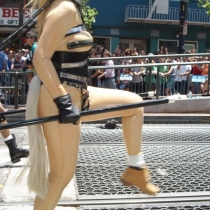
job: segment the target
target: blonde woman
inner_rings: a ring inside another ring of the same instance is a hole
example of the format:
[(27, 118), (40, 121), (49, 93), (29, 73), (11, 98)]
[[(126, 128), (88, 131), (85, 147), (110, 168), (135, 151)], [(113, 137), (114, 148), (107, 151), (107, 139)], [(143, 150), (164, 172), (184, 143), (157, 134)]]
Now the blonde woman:
[[(87, 72), (87, 63), (89, 51), (92, 46), (92, 36), (85, 30), (81, 30), (83, 22), (79, 8), (81, 1), (77, 1), (55, 0), (50, 7), (42, 12), (38, 19), (38, 30), (39, 38), (33, 61), (37, 74), (32, 80), (28, 95), (27, 106), (27, 119), (38, 117), (45, 117), (59, 114), (59, 121), (57, 121), (29, 127), (30, 161), (30, 169), (28, 181), (30, 190), (35, 191), (37, 195), (34, 204), (34, 210), (53, 210), (56, 206), (64, 189), (72, 178), (73, 178), (76, 166), (78, 154), (81, 126), (81, 122), (91, 121), (122, 116), (122, 120), (124, 137), (128, 153), (128, 165), (122, 177), (122, 182), (128, 185), (136, 185), (145, 193), (154, 195), (158, 192), (158, 188), (152, 184), (148, 183), (149, 175), (141, 149), (141, 141), (143, 118), (143, 108), (137, 108), (125, 111), (118, 111), (106, 114), (101, 114), (80, 118), (79, 110), (92, 109), (113, 105), (133, 103), (143, 101), (138, 95), (128, 92), (117, 90), (92, 87), (87, 88), (86, 84)], [(34, 7), (38, 6), (41, 7), (48, 1), (42, 0), (35, 0), (33, 3)], [(46, 168), (48, 163), (45, 148), (45, 140), (49, 159), (49, 173)]]

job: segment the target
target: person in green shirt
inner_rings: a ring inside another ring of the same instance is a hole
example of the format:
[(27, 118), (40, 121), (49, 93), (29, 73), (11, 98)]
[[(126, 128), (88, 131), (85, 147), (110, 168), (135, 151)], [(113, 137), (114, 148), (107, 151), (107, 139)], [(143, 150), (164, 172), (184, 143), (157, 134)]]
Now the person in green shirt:
[[(146, 71), (145, 70), (144, 83), (144, 91), (146, 91), (146, 86), (149, 81), (151, 81), (151, 90), (154, 91), (155, 91), (156, 87), (156, 80), (155, 75), (157, 75), (157, 66), (152, 66), (151, 69), (151, 79), (149, 79), (149, 67), (145, 67)], [(152, 63), (156, 63), (155, 62), (152, 58)]]
[[(160, 91), (160, 95), (163, 96), (164, 96), (164, 94), (166, 87), (166, 77), (164, 75), (167, 71), (168, 73), (168, 67), (166, 66), (159, 66), (159, 75), (160, 75), (159, 79)], [(165, 63), (165, 59), (163, 58), (161, 58), (160, 61), (160, 63)]]

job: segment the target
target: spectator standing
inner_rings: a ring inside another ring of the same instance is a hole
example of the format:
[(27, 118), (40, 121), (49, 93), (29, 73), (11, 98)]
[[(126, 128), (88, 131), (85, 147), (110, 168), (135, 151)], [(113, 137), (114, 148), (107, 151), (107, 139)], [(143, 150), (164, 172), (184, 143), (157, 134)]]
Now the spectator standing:
[(132, 51), (132, 56), (138, 56), (138, 51), (136, 47), (134, 47)]
[[(156, 83), (155, 85), (156, 82), (155, 75), (157, 75), (157, 66), (155, 66), (155, 63), (156, 63), (154, 59), (152, 59), (152, 64), (153, 62), (154, 66), (151, 67), (151, 81), (150, 79), (151, 83), (151, 90), (154, 91), (155, 91), (156, 87)], [(147, 91), (146, 90), (146, 86), (149, 80), (149, 71), (148, 67), (144, 68), (146, 69), (144, 78), (143, 87), (143, 92)], [(149, 53), (150, 56), (154, 54)]]
[(145, 56), (146, 55), (145, 50), (141, 50), (140, 53), (141, 56)]
[(2, 52), (1, 50), (0, 55), (0, 71), (3, 71), (7, 70), (7, 60), (8, 60), (6, 55), (3, 50)]
[[(174, 67), (176, 66), (169, 66), (169, 71), (163, 74), (164, 77), (167, 77), (167, 81), (165, 93), (167, 95), (165, 96), (174, 95), (175, 85), (175, 69)], [(169, 60), (168, 62), (170, 62)]]
[[(209, 64), (204, 64), (204, 66), (201, 74), (206, 76), (207, 78), (208, 76), (208, 74)], [(206, 57), (205, 56), (204, 61), (209, 61), (208, 57)]]
[[(132, 60), (133, 59), (126, 59), (126, 57), (124, 61), (123, 59), (122, 65), (127, 65), (131, 64)], [(124, 55), (127, 56), (131, 56), (132, 54), (132, 52), (129, 48), (125, 50)]]
[[(184, 65), (180, 65), (176, 67), (175, 66), (176, 76), (175, 80), (176, 86), (176, 88), (179, 93), (184, 94), (188, 94), (186, 93), (187, 83), (187, 78), (190, 73), (191, 73), (191, 69), (192, 69), (191, 65), (186, 65), (182, 64)], [(187, 57), (183, 57), (183, 62), (189, 61)]]
[[(120, 84), (118, 81), (119, 81), (118, 78), (120, 76), (121, 70), (117, 68), (115, 68), (115, 82), (118, 89)], [(115, 66), (120, 65), (121, 65), (120, 61), (118, 60), (114, 60), (114, 64)], [(113, 52), (112, 57), (116, 57), (116, 54), (114, 53)]]
[[(160, 81), (159, 79), (160, 83), (159, 82), (160, 86), (160, 95), (163, 96), (164, 96), (165, 91), (166, 87), (166, 77), (165, 79), (164, 74), (168, 71), (168, 67), (166, 66), (159, 66), (159, 72), (160, 78), (159, 76)], [(161, 63), (165, 63), (165, 59), (163, 58), (161, 58), (160, 61)]]
[(119, 46), (117, 46), (114, 52), (114, 54), (117, 56), (115, 57), (120, 57), (121, 55), (121, 47)]
[(8, 70), (11, 70), (11, 66), (14, 61), (14, 55), (13, 57), (14, 52), (11, 50), (10, 49), (8, 56)]
[[(11, 50), (10, 49), (8, 56), (8, 62), (7, 67), (8, 65), (8, 69), (10, 72), (13, 62), (14, 64), (14, 52)], [(9, 75), (5, 75), (5, 80), (6, 78), (5, 82), (10, 84), (12, 80), (12, 76), (10, 73)]]
[[(103, 89), (104, 88), (116, 89), (115, 77), (115, 73), (114, 64), (113, 60), (106, 60), (105, 62), (105, 66), (110, 66), (110, 68), (105, 70), (100, 76), (98, 76), (99, 79), (104, 76), (105, 76), (105, 80), (102, 85)], [(105, 50), (103, 54), (103, 57), (107, 58), (112, 56), (112, 55), (109, 51)]]
[[(197, 64), (192, 66), (193, 70), (192, 72), (192, 76), (197, 76), (202, 75), (202, 72), (205, 66), (204, 64)], [(200, 82), (193, 82), (192, 85), (192, 91), (194, 94), (198, 94), (200, 90), (200, 87), (202, 83)], [(199, 56), (197, 60), (192, 60), (195, 61), (199, 61), (197, 62), (201, 61), (199, 62), (203, 61), (203, 57), (201, 56), (200, 58)]]
[(21, 56), (21, 60), (20, 58), (21, 62), (25, 62), (27, 58), (26, 59), (26, 55), (25, 51), (26, 53), (25, 49), (23, 49), (19, 51), (19, 52)]
[[(8, 52), (8, 48), (5, 48), (4, 50), (0, 52), (0, 71), (2, 72), (6, 72), (4, 71), (8, 70), (8, 58), (7, 54)], [(4, 76), (1, 76), (0, 74), (0, 86), (3, 86), (4, 84)], [(2, 95), (2, 89), (0, 89), (0, 95)]]
[[(16, 53), (15, 56), (14, 60), (11, 66), (11, 70), (15, 71), (19, 71), (22, 72), (23, 63), (25, 62), (21, 61), (21, 55), (20, 53)], [(18, 90), (20, 91), (22, 88), (22, 78), (20, 74), (18, 77)], [(15, 76), (12, 76), (12, 82), (14, 85), (15, 81)]]
[[(132, 92), (137, 93), (142, 93), (143, 91), (143, 80), (142, 76), (145, 72), (145, 68), (143, 67), (133, 67), (135, 68), (131, 68), (131, 75), (133, 76), (132, 85)], [(134, 59), (132, 63), (135, 64), (144, 64), (143, 59), (141, 59), (137, 58), (139, 59)]]
[[(99, 73), (98, 74), (98, 70), (91, 70), (91, 75), (90, 73), (92, 81), (91, 86), (98, 87), (98, 81), (97, 77)], [(95, 61), (91, 61), (90, 63), (89, 61), (89, 66), (98, 66), (98, 63)], [(96, 56), (94, 52), (90, 53), (90, 58), (96, 58)]]
[[(26, 34), (26, 44), (31, 47), (30, 48), (28, 55), (27, 53), (27, 58), (24, 64), (23, 63), (24, 67), (25, 65), (24, 70), (30, 69), (33, 69), (33, 65), (32, 62), (34, 53), (37, 46), (37, 37), (35, 33), (31, 31)], [(30, 85), (30, 83), (33, 77), (33, 73), (29, 73), (28, 75), (27, 73), (27, 79), (26, 92), (27, 92)]]
[[(132, 63), (132, 59), (127, 59), (125, 58), (122, 62), (121, 64), (124, 65), (130, 65)], [(124, 56), (131, 56), (132, 54), (132, 53), (131, 49), (127, 48), (124, 52)], [(119, 71), (118, 72), (118, 79), (117, 84), (120, 84), (120, 75), (123, 74), (126, 68), (123, 69)]]
[[(122, 75), (121, 73), (120, 80), (120, 84), (119, 89), (124, 90), (129, 89), (129, 84), (130, 80), (128, 80), (128, 77), (132, 76), (131, 75), (131, 73), (130, 68), (126, 68), (123, 73)], [(122, 79), (125, 78), (127, 79)]]

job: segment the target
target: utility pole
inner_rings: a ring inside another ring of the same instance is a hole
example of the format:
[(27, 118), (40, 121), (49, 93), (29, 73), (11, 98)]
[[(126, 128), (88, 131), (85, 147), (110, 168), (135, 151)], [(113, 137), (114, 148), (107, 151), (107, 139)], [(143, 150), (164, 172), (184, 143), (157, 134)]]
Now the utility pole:
[[(23, 24), (23, 8), (24, 4), (23, 6), (24, 1), (20, 0), (19, 3), (19, 26), (20, 28)], [(21, 49), (22, 43), (22, 41), (20, 37), (19, 44), (19, 49)], [(21, 35), (22, 31), (21, 29), (19, 33), (20, 33)]]
[(179, 54), (183, 54), (185, 52), (184, 41), (184, 35), (187, 35), (187, 24), (186, 19), (187, 21), (188, 5), (188, 0), (180, 0), (180, 22), (179, 39), (179, 45), (177, 51)]

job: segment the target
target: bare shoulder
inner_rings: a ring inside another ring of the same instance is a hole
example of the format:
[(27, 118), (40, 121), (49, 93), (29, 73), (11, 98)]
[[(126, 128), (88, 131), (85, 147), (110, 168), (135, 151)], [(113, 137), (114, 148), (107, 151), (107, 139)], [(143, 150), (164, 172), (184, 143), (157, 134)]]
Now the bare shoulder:
[(56, 2), (50, 10), (47, 16), (47, 18), (52, 18), (54, 17), (56, 18), (63, 17), (61, 18), (65, 17), (69, 17), (73, 14), (71, 13), (77, 13), (77, 9), (75, 5), (75, 4), (70, 1), (63, 0), (65, 1), (60, 1), (60, 3), (58, 3)]

